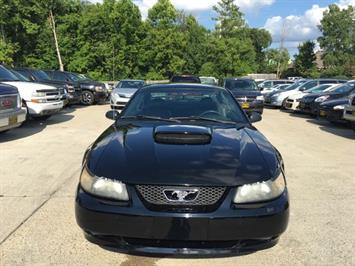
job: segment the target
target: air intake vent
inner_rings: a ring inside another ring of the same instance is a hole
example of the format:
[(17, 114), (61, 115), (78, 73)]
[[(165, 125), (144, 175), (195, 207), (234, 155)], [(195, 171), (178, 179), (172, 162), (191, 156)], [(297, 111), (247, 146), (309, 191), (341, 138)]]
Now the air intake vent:
[(207, 135), (190, 134), (172, 133), (157, 133), (155, 136), (155, 140), (157, 143), (168, 144), (191, 144), (189, 145), (198, 144), (209, 144), (211, 141), (211, 136)]
[(171, 144), (180, 145), (184, 144), (189, 145), (198, 145), (209, 144), (211, 141), (211, 131), (209, 128), (194, 126), (189, 126), (180, 125), (176, 126), (161, 126), (156, 128), (154, 133), (154, 137), (156, 142), (162, 144)]

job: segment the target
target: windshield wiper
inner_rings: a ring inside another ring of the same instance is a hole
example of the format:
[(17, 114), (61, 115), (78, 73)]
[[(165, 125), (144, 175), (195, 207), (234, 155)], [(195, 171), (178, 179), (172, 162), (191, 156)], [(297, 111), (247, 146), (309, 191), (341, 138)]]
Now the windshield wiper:
[(182, 120), (196, 120), (212, 122), (219, 123), (227, 124), (231, 124), (235, 125), (236, 123), (237, 122), (229, 121), (221, 120), (209, 118), (202, 117), (196, 116), (192, 116), (188, 117), (175, 117), (173, 118), (181, 121)]
[(122, 119), (129, 119), (146, 120), (152, 120), (161, 121), (172, 122), (176, 122), (180, 123), (180, 121), (176, 119), (169, 118), (165, 118), (153, 116), (138, 115), (136, 116), (126, 116), (119, 118)]

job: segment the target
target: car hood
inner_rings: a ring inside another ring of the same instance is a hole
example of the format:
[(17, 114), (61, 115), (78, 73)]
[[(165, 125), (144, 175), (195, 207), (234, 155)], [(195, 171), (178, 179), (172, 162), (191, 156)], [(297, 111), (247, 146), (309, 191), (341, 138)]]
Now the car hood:
[(333, 99), (341, 97), (347, 95), (347, 93), (331, 92), (323, 92), (321, 93), (313, 93), (307, 96), (308, 97), (315, 99), (316, 98), (323, 96), (329, 96), (331, 100), (333, 97)]
[(299, 90), (297, 89), (293, 90), (285, 91), (279, 93), (278, 96), (281, 97), (287, 97), (292, 95), (300, 93), (299, 92)]
[(116, 93), (124, 95), (126, 97), (132, 97), (136, 91), (139, 89), (133, 88), (118, 88), (120, 89), (115, 89), (115, 91)]
[(58, 88), (65, 87), (67, 85), (75, 86), (74, 85), (76, 84), (72, 82), (68, 82), (53, 80), (40, 80), (38, 81), (37, 82), (37, 83), (41, 83), (42, 84), (54, 86)]
[(16, 94), (18, 94), (18, 92), (17, 88), (9, 85), (1, 84), (0, 82), (0, 95)]
[(267, 92), (267, 96), (269, 96), (270, 97), (275, 95), (278, 94), (285, 92), (287, 91), (284, 90), (274, 90), (272, 91), (268, 93)]
[(320, 106), (323, 107), (333, 107), (339, 105), (344, 105), (349, 104), (349, 99), (347, 98), (343, 98), (339, 99), (331, 100), (323, 102)]
[(289, 99), (294, 100), (299, 99), (306, 95), (307, 95), (307, 93), (299, 92), (300, 93), (296, 93), (294, 94), (289, 96)]
[(234, 96), (234, 97), (239, 98), (237, 97), (252, 96), (260, 96), (262, 95), (260, 91), (254, 91), (238, 90), (233, 90), (231, 91)]
[(54, 90), (58, 89), (56, 87), (42, 84), (30, 82), (14, 81), (5, 81), (7, 82), (3, 82), (3, 83), (11, 85), (16, 87), (20, 90), (23, 89), (40, 90)]
[(79, 84), (84, 86), (88, 86), (92, 85), (97, 86), (101, 86), (105, 87), (105, 84), (100, 82), (88, 80), (89, 81), (78, 81)]
[[(119, 126), (112, 125), (101, 135), (88, 152), (87, 163), (89, 170), (97, 176), (120, 180), (125, 183), (132, 184), (190, 185), (204, 185), (235, 186), (270, 179), (280, 172), (280, 168), (275, 150), (262, 134), (252, 128), (237, 129), (236, 127), (222, 128), (213, 127), (207, 128), (211, 133), (212, 138), (210, 144), (196, 145), (185, 145), (159, 144), (154, 139), (155, 126), (149, 125), (128, 124)], [(175, 125), (173, 130), (179, 130), (180, 125)]]

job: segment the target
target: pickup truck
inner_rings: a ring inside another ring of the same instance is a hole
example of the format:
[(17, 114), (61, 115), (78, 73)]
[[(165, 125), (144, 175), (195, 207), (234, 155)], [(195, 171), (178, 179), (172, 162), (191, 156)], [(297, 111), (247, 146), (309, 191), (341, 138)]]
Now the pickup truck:
[(50, 76), (42, 70), (35, 69), (29, 68), (22, 68), (18, 67), (13, 69), (14, 71), (19, 73), (32, 82), (45, 84), (46, 85), (57, 87), (61, 92), (66, 90), (67, 94), (67, 99), (62, 99), (62, 100), (66, 101), (70, 104), (75, 104), (80, 103), (81, 97), (81, 88), (80, 88), (74, 83), (70, 81), (62, 80), (52, 80)]
[(42, 84), (21, 81), (12, 73), (3, 66), (0, 65), (0, 82), (6, 84), (11, 85), (17, 88), (20, 94), (22, 100), (22, 104), (27, 110), (27, 116), (31, 118), (35, 118), (46, 119), (52, 115), (59, 112), (63, 107), (63, 101), (61, 100), (62, 96), (58, 88)]
[(104, 83), (99, 82), (95, 81), (84, 75), (71, 72), (50, 70), (51, 71), (45, 71), (52, 80), (61, 81), (71, 82), (81, 89), (81, 104), (86, 105), (92, 105), (95, 103), (103, 103), (107, 100), (108, 92)]
[(18, 127), (25, 121), (26, 117), (26, 109), (21, 108), (21, 99), (18, 91), (15, 87), (0, 83), (0, 132), (4, 132), (14, 128)]

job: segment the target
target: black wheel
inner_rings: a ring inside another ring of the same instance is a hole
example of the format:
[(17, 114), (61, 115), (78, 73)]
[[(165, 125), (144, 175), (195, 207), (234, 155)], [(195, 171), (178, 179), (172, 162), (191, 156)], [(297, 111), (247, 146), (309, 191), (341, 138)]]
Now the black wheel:
[(83, 91), (81, 97), (81, 103), (84, 105), (93, 105), (94, 103), (94, 94), (90, 91)]
[(40, 121), (44, 121), (50, 118), (52, 116), (50, 115), (43, 115), (45, 116), (33, 117), (34, 120)]

